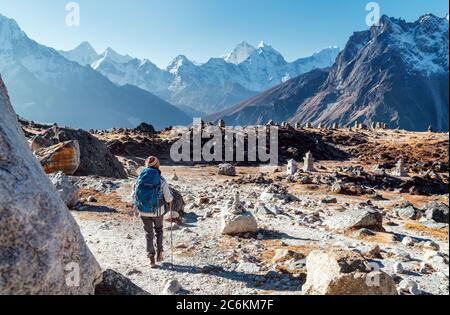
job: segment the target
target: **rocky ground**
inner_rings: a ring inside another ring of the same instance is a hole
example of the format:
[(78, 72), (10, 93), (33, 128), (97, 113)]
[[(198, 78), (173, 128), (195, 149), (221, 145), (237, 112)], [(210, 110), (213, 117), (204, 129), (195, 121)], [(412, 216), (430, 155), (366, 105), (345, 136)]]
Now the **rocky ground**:
[[(71, 193), (63, 196), (80, 227), (88, 245), (104, 270), (113, 270), (127, 277), (144, 291), (153, 294), (167, 293), (167, 282), (179, 294), (394, 294), (448, 294), (449, 259), (448, 222), (448, 134), (416, 133), (394, 130), (304, 129), (298, 130), (288, 127), (280, 128), (280, 167), (241, 165), (232, 170), (216, 165), (172, 165), (168, 160), (170, 145), (175, 141), (173, 129), (157, 133), (145, 126), (134, 130), (117, 129), (105, 131), (90, 131), (90, 135), (74, 138), (71, 130), (49, 133), (45, 127), (27, 123), (22, 127), (30, 138), (42, 134), (53, 144), (56, 134), (60, 141), (78, 141), (82, 151), (84, 145), (102, 145), (100, 150), (112, 163), (100, 164), (101, 158), (91, 157), (100, 167), (98, 171), (121, 175), (117, 179), (95, 176), (71, 176), (69, 181), (80, 189), (77, 203)], [(159, 155), (163, 161), (162, 171), (172, 188), (179, 192), (185, 203), (184, 212), (173, 226), (173, 265), (171, 260), (170, 222), (166, 221), (165, 235), (166, 261), (157, 269), (151, 269), (145, 251), (145, 238), (141, 220), (135, 217), (130, 197), (135, 178), (144, 159), (149, 155)], [(286, 175), (286, 160), (293, 158), (299, 162), (309, 150), (316, 159), (313, 170), (308, 172), (301, 170), (290, 176)], [(367, 277), (377, 271), (383, 280), (381, 289), (372, 289), (358, 280)], [(61, 176), (50, 175), (52, 181), (60, 191), (70, 191), (69, 185)], [(405, 174), (398, 174), (396, 163), (403, 159)], [(116, 156), (125, 169), (119, 170), (111, 154)], [(90, 164), (85, 154), (81, 153), (81, 163)], [(48, 153), (46, 159), (59, 157)], [(128, 179), (122, 178), (123, 170), (128, 174)], [(39, 142), (33, 138), (31, 145)], [(92, 136), (102, 143), (97, 144)]]
[[(169, 222), (166, 223), (166, 262), (160, 269), (152, 270), (146, 257), (144, 235), (141, 222), (133, 217), (129, 201), (133, 179), (116, 181), (114, 188), (100, 189), (100, 193), (92, 190), (95, 186), (88, 185), (81, 191), (84, 197), (94, 196), (98, 201), (93, 203), (86, 202), (86, 208), (72, 212), (79, 224), (89, 246), (104, 269), (110, 268), (123, 274), (149, 293), (159, 294), (169, 278), (177, 278), (187, 294), (302, 294), (302, 287), (307, 277), (304, 258), (313, 250), (320, 249), (341, 248), (365, 254), (375, 250), (379, 255), (367, 258), (379, 264), (382, 270), (392, 275), (398, 284), (404, 279), (416, 281), (422, 294), (448, 294), (448, 224), (441, 224), (427, 220), (404, 220), (394, 213), (394, 205), (411, 200), (416, 207), (423, 207), (430, 201), (448, 202), (448, 195), (415, 197), (408, 194), (378, 192), (383, 198), (376, 197), (336, 195), (321, 187), (289, 182), (285, 179), (278, 179), (285, 173), (268, 173), (265, 178), (275, 184), (240, 183), (240, 176), (251, 177), (259, 173), (259, 168), (237, 168), (238, 177), (232, 178), (217, 175), (217, 168), (211, 167), (163, 167), (163, 171), (172, 186), (181, 192), (187, 204), (183, 223), (176, 226), (173, 233), (174, 245), (174, 266), (170, 265)], [(257, 233), (233, 237), (221, 235), (221, 210), (228, 207), (236, 191), (240, 191), (244, 207), (255, 214), (259, 229)], [(352, 209), (364, 210), (369, 208), (382, 209), (385, 232), (359, 230), (351, 231), (335, 231), (326, 225), (327, 220)], [(294, 254), (276, 261), (275, 255), (282, 255), (285, 249), (298, 254), (297, 259)], [(395, 270), (394, 265), (400, 263), (405, 271)], [(177, 181), (170, 180), (175, 172), (178, 177)], [(329, 169), (331, 163), (324, 163)], [(320, 176), (320, 172), (310, 176)]]

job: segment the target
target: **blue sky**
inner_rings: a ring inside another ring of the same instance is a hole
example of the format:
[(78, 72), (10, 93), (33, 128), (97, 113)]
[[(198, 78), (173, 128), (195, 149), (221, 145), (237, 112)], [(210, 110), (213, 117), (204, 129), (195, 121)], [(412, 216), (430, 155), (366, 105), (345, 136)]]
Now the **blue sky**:
[[(41, 43), (59, 49), (70, 49), (87, 39), (99, 52), (109, 46), (120, 52), (143, 58), (147, 58), (163, 68), (177, 55), (182, 54), (195, 61), (204, 62), (210, 57), (216, 57), (228, 52), (238, 43), (244, 40), (256, 45), (263, 40), (281, 52), (288, 61), (309, 55), (323, 48), (336, 45), (342, 48), (353, 31), (367, 29), (365, 20), (368, 13), (365, 9), (368, 0), (125, 0), (78, 0), (81, 11), (81, 25), (75, 28), (66, 26), (65, 21), (67, 13), (64, 9), (69, 0), (0, 0), (0, 13), (15, 19), (29, 36)], [(430, 12), (443, 17), (448, 11), (448, 0), (378, 0), (382, 14), (414, 20), (424, 13)]]

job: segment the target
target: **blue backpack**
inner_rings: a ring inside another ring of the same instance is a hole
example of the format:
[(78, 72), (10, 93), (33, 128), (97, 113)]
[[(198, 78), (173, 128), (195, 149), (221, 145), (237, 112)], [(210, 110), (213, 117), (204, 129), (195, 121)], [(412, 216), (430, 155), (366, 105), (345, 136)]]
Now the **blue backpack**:
[(138, 178), (135, 186), (134, 199), (134, 204), (140, 212), (151, 214), (155, 213), (159, 210), (164, 206), (164, 199), (161, 187), (161, 176), (159, 170), (148, 168), (143, 170)]

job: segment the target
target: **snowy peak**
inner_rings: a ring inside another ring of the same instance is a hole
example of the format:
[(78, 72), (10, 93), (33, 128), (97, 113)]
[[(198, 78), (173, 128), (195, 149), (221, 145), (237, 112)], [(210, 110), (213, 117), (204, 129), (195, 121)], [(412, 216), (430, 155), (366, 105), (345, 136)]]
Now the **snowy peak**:
[(70, 60), (78, 63), (83, 66), (89, 65), (100, 58), (100, 56), (91, 45), (89, 42), (85, 41), (86, 42), (83, 42), (74, 49), (69, 51), (60, 51), (61, 54), (65, 57)]
[(382, 47), (387, 47), (401, 57), (401, 59), (409, 71), (421, 72), (429, 74), (436, 73), (448, 72), (449, 66), (448, 50), (449, 48), (448, 30), (449, 26), (447, 19), (436, 16), (432, 14), (425, 14), (414, 22), (409, 22), (399, 19), (390, 18), (386, 16), (382, 16), (382, 22), (379, 27), (374, 26), (370, 32), (369, 47), (375, 47), (375, 45)]
[(196, 67), (193, 62), (190, 61), (187, 57), (183, 55), (179, 55), (169, 64), (166, 70), (171, 73), (174, 74), (178, 73), (182, 68), (191, 68)]
[(13, 47), (13, 43), (22, 38), (26, 38), (25, 34), (18, 25), (15, 20), (6, 17), (0, 14), (0, 52), (10, 51)]
[(124, 64), (132, 60), (133, 59), (131, 56), (127, 55), (122, 55), (118, 53), (114, 50), (112, 48), (108, 47), (104, 52), (103, 55), (102, 53), (103, 58), (108, 59), (121, 64)]
[(226, 62), (238, 65), (250, 57), (252, 53), (256, 50), (256, 48), (244, 41), (242, 42), (236, 46), (234, 50), (224, 58)]

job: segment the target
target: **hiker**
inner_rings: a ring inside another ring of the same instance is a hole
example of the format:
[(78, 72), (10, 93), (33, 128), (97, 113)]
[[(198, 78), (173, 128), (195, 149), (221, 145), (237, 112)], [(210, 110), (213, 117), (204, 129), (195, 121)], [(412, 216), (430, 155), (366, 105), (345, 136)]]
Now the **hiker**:
[[(146, 235), (147, 247), (147, 251), (151, 267), (156, 268), (156, 262), (160, 263), (164, 260), (163, 253), (163, 224), (166, 207), (172, 212), (172, 206), (173, 196), (167, 183), (161, 174), (160, 165), (158, 158), (152, 156), (147, 159), (145, 163), (145, 168), (139, 176), (136, 182), (133, 195), (134, 204), (143, 222)], [(154, 242), (156, 233), (156, 251)]]

